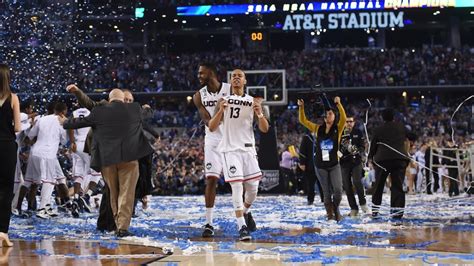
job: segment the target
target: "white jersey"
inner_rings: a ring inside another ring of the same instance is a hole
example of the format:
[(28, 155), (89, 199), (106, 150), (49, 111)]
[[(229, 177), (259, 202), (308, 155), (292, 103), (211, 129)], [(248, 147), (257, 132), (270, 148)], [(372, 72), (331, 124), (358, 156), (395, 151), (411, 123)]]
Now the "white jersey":
[[(86, 141), (87, 135), (90, 129), (90, 127), (86, 127), (86, 128), (75, 129), (74, 132), (74, 137), (76, 142), (84, 142)], [(73, 117), (75, 118), (79, 118), (86, 117), (90, 115), (90, 111), (88, 109), (84, 108), (79, 108), (73, 112)]]
[[(208, 91), (206, 86), (199, 90), (200, 95), (202, 104), (209, 113), (211, 117), (214, 115), (218, 100), (222, 98), (231, 94), (231, 85), (227, 83), (221, 83), (221, 87), (220, 91), (216, 93), (212, 93)], [(209, 145), (214, 146), (218, 145), (222, 138), (222, 127), (221, 124), (215, 132), (211, 132), (206, 125), (205, 132), (205, 146)]]
[(61, 143), (66, 143), (66, 132), (60, 124), (57, 115), (48, 115), (38, 119), (33, 127), (28, 134), (29, 138), (31, 139), (37, 135), (37, 140), (35, 144), (31, 147), (31, 155), (33, 155), (42, 158), (56, 158), (60, 142)]
[(224, 112), (222, 127), (223, 137), (219, 145), (218, 150), (222, 152), (241, 151), (251, 152), (252, 154), (256, 155), (254, 134), (253, 127), (254, 115), (253, 104), (254, 98), (249, 95), (245, 94), (242, 96), (233, 95), (224, 97), (227, 102), (227, 106)]

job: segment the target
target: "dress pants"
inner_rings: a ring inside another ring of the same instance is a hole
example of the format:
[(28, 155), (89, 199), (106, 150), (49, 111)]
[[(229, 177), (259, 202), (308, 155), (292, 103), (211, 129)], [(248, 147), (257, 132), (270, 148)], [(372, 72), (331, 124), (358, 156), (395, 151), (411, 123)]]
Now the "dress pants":
[(102, 167), (101, 171), (105, 181), (109, 187), (110, 195), (110, 203), (116, 224), (118, 230), (128, 230), (131, 221), (135, 195), (135, 190), (139, 175), (139, 171), (138, 160), (127, 162)]
[(388, 175), (390, 174), (391, 180), (391, 213), (393, 218), (402, 218), (405, 205), (405, 193), (403, 190), (403, 183), (405, 176), (405, 172), (408, 162), (404, 160), (389, 160), (376, 163), (385, 168), (385, 170), (376, 165), (375, 166), (375, 179), (376, 177), (374, 193), (372, 197), (373, 209), (372, 216), (377, 216), (379, 211), (382, 200), (383, 192)]
[(358, 210), (358, 206), (355, 198), (353, 186), (358, 196), (360, 206), (366, 205), (365, 191), (362, 182), (362, 170), (363, 170), (361, 162), (355, 164), (351, 163), (342, 164), (341, 167), (342, 179), (343, 183), (343, 187), (347, 196), (348, 202), (351, 210)]

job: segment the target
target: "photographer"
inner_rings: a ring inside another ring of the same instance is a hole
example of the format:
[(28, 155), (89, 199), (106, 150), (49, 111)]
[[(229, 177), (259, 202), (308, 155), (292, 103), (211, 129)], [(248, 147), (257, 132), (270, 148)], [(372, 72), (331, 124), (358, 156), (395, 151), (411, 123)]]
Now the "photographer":
[(348, 116), (346, 122), (345, 128), (341, 140), (341, 150), (342, 154), (340, 161), (343, 185), (351, 209), (350, 216), (353, 217), (358, 216), (359, 210), (355, 198), (354, 191), (354, 187), (359, 199), (359, 205), (364, 212), (368, 212), (368, 208), (366, 204), (365, 192), (361, 181), (363, 168), (362, 163), (362, 155), (365, 149), (365, 140), (361, 131), (355, 128), (355, 118), (352, 116)]

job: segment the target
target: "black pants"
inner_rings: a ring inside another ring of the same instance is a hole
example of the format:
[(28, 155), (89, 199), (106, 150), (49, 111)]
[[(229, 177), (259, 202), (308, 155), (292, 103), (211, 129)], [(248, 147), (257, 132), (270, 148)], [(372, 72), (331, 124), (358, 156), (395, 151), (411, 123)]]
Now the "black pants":
[(0, 164), (1, 162), (0, 172), (0, 232), (8, 233), (10, 223), (11, 211), (11, 207), (13, 198), (13, 194), (15, 172), (17, 160), (17, 144), (14, 140), (12, 141), (0, 141)]
[(365, 191), (362, 182), (362, 163), (355, 164), (353, 163), (347, 163), (345, 164), (341, 164), (341, 169), (343, 185), (351, 210), (358, 210), (358, 206), (355, 199), (355, 196), (353, 187), (355, 187), (356, 192), (358, 196), (359, 201), (359, 205), (366, 205)]
[(312, 203), (314, 202), (315, 194), (315, 184), (318, 186), (321, 202), (324, 202), (324, 196), (322, 188), (320, 183), (314, 171), (305, 171), (304, 175), (306, 191), (308, 203)]
[(455, 196), (459, 195), (459, 186), (457, 180), (459, 180), (458, 174), (459, 176), (458, 169), (456, 168), (448, 168), (448, 176), (449, 176), (456, 179), (456, 180), (451, 179), (450, 177), (449, 182), (449, 196)]
[(105, 182), (105, 188), (104, 186), (102, 198), (99, 211), (99, 216), (97, 222), (97, 230), (104, 231), (112, 231), (116, 230), (116, 226), (114, 217), (110, 202), (110, 194), (108, 185)]
[(377, 215), (382, 201), (383, 192), (388, 175), (390, 174), (391, 178), (391, 213), (393, 216), (393, 218), (402, 218), (403, 214), (403, 210), (405, 206), (405, 193), (403, 190), (403, 183), (405, 176), (405, 172), (408, 162), (404, 160), (389, 160), (376, 163), (385, 168), (385, 170), (379, 167), (375, 164), (375, 189), (372, 197), (373, 209), (373, 215)]
[(142, 199), (143, 197), (151, 194), (152, 186), (151, 178), (152, 174), (152, 154), (146, 156), (139, 159), (139, 180), (138, 178), (135, 194), (135, 198), (138, 199)]
[[(438, 173), (438, 168), (430, 167), (431, 171), (424, 169), (426, 177), (427, 194), (432, 194), (432, 192), (433, 192), (437, 192), (440, 187), (439, 180), (440, 182), (440, 179)], [(433, 181), (431, 181), (431, 177), (433, 177)], [(433, 191), (431, 189), (431, 187), (433, 187)]]
[[(295, 177), (295, 175), (291, 169), (289, 169), (281, 167), (280, 169), (282, 174), (282, 180), (283, 184), (282, 189), (283, 191), (281, 192), (291, 195), (295, 194), (297, 192), (297, 188), (298, 186), (297, 181)], [(290, 188), (290, 184), (291, 182), (292, 186)]]

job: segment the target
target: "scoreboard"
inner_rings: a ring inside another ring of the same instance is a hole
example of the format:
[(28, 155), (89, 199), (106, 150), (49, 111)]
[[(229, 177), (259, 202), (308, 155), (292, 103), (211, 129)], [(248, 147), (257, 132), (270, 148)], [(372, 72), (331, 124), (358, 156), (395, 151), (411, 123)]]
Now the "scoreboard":
[(262, 52), (266, 52), (268, 49), (269, 40), (268, 39), (268, 34), (264, 31), (252, 31), (245, 33), (244, 38), (246, 51), (254, 53)]

